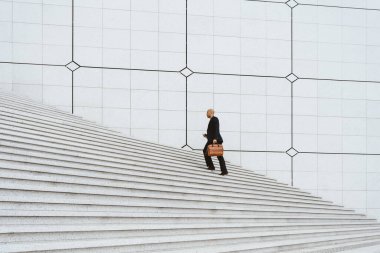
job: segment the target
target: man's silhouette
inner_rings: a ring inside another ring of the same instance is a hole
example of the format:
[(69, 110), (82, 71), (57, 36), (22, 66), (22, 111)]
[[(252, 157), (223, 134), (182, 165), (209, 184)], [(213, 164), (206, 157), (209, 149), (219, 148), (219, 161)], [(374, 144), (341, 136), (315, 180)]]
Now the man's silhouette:
[[(212, 109), (208, 109), (207, 112), (207, 117), (210, 118), (210, 119), (207, 130), (207, 134), (202, 135), (207, 138), (207, 142), (203, 150), (205, 160), (209, 170), (215, 170), (211, 157), (207, 155), (207, 149), (208, 145), (213, 143), (222, 144), (223, 142), (222, 136), (220, 135), (219, 126), (219, 122), (218, 118), (214, 116), (214, 110)], [(220, 162), (221, 174), (219, 175), (227, 175), (228, 173), (225, 163), (225, 161), (223, 156), (218, 156), (219, 164)]]

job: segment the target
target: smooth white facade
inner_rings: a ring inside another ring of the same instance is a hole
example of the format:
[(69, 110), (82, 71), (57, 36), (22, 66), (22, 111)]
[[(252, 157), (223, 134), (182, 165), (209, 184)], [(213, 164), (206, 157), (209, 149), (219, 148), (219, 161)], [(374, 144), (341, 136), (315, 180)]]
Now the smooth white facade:
[[(293, 185), (380, 219), (380, 3), (376, 1), (299, 1), (293, 9), (282, 1), (188, 0), (186, 11), (186, 0), (88, 0), (74, 0), (74, 9), (71, 1), (60, 0), (0, 1), (0, 87), (66, 110), (90, 119), (134, 137), (179, 147), (187, 145), (195, 149), (203, 148), (204, 140), (202, 136), (207, 126), (206, 109), (214, 106), (221, 123), (221, 129), (227, 154), (226, 159), (290, 184), (293, 176)], [(66, 67), (73, 60), (81, 66), (73, 72)], [(291, 147), (299, 152), (293, 158), (285, 152)], [(294, 79), (285, 77), (292, 73), (300, 78), (292, 83)], [(179, 72), (187, 66), (191, 71)]]

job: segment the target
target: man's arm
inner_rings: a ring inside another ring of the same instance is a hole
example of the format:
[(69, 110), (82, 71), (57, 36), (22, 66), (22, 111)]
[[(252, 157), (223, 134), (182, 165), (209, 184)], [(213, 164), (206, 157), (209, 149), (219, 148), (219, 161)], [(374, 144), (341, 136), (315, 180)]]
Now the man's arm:
[(217, 118), (213, 118), (213, 122), (214, 120), (213, 124), (214, 128), (213, 126), (213, 143), (216, 143), (217, 142), (217, 138), (219, 131), (219, 120)]

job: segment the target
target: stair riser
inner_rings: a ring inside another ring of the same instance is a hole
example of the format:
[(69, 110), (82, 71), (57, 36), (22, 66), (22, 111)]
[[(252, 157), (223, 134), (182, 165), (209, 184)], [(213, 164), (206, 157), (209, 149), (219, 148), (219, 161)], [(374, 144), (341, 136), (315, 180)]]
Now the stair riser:
[(85, 127), (93, 129), (101, 133), (107, 133), (107, 132), (115, 134), (116, 131), (108, 129), (107, 128), (97, 124), (93, 121), (85, 120), (81, 117), (64, 112), (51, 111), (43, 105), (39, 106), (32, 102), (30, 103), (26, 103), (23, 101), (15, 100), (11, 100), (4, 98), (0, 98), (0, 105), (1, 110), (7, 112), (11, 112), (15, 114), (32, 115), (37, 118), (42, 118), (48, 121), (51, 120), (63, 120), (70, 124), (79, 124)]
[[(14, 135), (21, 135), (19, 131), (16, 133), (17, 130), (9, 131), (0, 127), (0, 130), (5, 134), (0, 135), (0, 139), (5, 145), (15, 144), (11, 146), (32, 145), (41, 148), (47, 148), (55, 152), (63, 151), (76, 152), (88, 155), (93, 155), (110, 159), (124, 160), (127, 157), (136, 161), (143, 162), (150, 161), (150, 163), (154, 162), (161, 165), (169, 166), (182, 167), (185, 169), (192, 170), (196, 174), (202, 170), (203, 173), (206, 166), (202, 163), (187, 163), (179, 161), (175, 161), (167, 162), (170, 157), (156, 157), (146, 154), (136, 154), (136, 151), (125, 152), (121, 154), (112, 153), (103, 151), (93, 150), (91, 146), (83, 147), (79, 147), (66, 141), (66, 144), (62, 144), (57, 141), (56, 138), (47, 139), (43, 141), (34, 139), (35, 135), (19, 137)], [(261, 178), (262, 177), (247, 176), (242, 173), (244, 172), (232, 170), (235, 176), (245, 180), (260, 181), (263, 185), (283, 187), (286, 184), (281, 184), (274, 181)], [(69, 141), (72, 143), (76, 142), (75, 137)], [(29, 139), (33, 137), (33, 139)]]
[(78, 232), (127, 231), (143, 231), (160, 230), (165, 231), (182, 229), (187, 230), (200, 230), (204, 231), (208, 229), (212, 230), (235, 229), (248, 229), (256, 231), (268, 232), (277, 231), (289, 231), (310, 230), (323, 229), (326, 231), (333, 231), (341, 229), (349, 230), (352, 229), (380, 229), (380, 224), (374, 223), (358, 223), (354, 224), (336, 223), (321, 223), (317, 224), (305, 223), (292, 224), (284, 223), (237, 223), (215, 224), (217, 223), (209, 224), (200, 223), (186, 224), (177, 223), (169, 224), (122, 224), (102, 223), (101, 226), (98, 224), (92, 224), (80, 225), (72, 224), (63, 226), (59, 225), (36, 225), (32, 227), (23, 225), (10, 225), (0, 228), (0, 234), (7, 234), (16, 233), (21, 234), (34, 233), (41, 233), (60, 232), (65, 233), (74, 231)]
[(297, 202), (288, 198), (271, 197), (270, 199), (264, 196), (245, 196), (240, 196), (236, 194), (227, 193), (204, 190), (203, 192), (200, 190), (175, 187), (163, 186), (151, 184), (144, 184), (133, 182), (114, 180), (109, 180), (100, 178), (65, 175), (29, 171), (9, 169), (0, 166), (2, 170), (1, 178), (25, 180), (42, 181), (48, 183), (52, 182), (57, 183), (61, 183), (73, 185), (81, 187), (82, 185), (87, 188), (91, 187), (102, 188), (118, 192), (118, 195), (123, 194), (123, 189), (128, 190), (128, 194), (135, 196), (146, 197), (153, 197), (157, 196), (156, 192), (164, 193), (167, 198), (176, 198), (183, 197), (185, 193), (186, 199), (196, 199), (208, 201), (239, 203), (248, 203), (277, 204), (275, 203), (290, 206), (299, 206), (315, 208), (324, 208), (324, 205), (312, 204)]
[[(149, 142), (124, 137), (124, 139), (127, 139), (130, 145), (132, 143), (136, 145), (148, 146), (153, 149), (153, 147), (159, 148), (156, 150), (161, 150), (165, 149), (168, 151), (172, 151), (176, 153), (174, 154), (182, 153), (182, 155), (187, 155), (195, 158), (199, 155), (192, 151), (183, 150), (160, 144), (149, 143)], [(104, 128), (86, 120), (83, 121), (81, 117), (73, 116), (79, 119), (77, 127), (80, 127), (81, 122), (90, 123), (91, 126), (97, 128), (95, 129), (91, 128), (91, 133), (95, 132), (99, 134), (105, 134), (105, 136), (113, 137), (114, 138), (112, 142), (115, 142), (115, 140), (120, 140), (118, 133), (112, 130)], [(20, 108), (19, 107), (17, 103), (13, 104), (13, 108), (18, 108), (24, 113), (25, 113), (29, 116), (30, 111), (28, 106)], [(7, 112), (6, 108), (1, 108), (0, 112)], [(61, 122), (60, 126), (65, 126), (67, 122)], [(8, 115), (15, 116), (14, 110)], [(37, 118), (34, 114), (33, 120)], [(44, 121), (45, 125), (47, 123), (45, 119)], [(265, 178), (264, 174), (259, 176), (261, 176)], [(236, 165), (230, 164), (231, 167)], [(240, 165), (235, 167), (240, 168)], [(226, 162), (228, 165), (229, 163), (227, 160)], [(19, 100), (16, 97), (15, 100)], [(78, 121), (74, 119), (74, 122)], [(34, 105), (33, 103), (32, 101), (32, 105)], [(260, 174), (255, 174), (258, 175)]]
[[(293, 245), (289, 245), (283, 246), (264, 249), (259, 250), (255, 250), (255, 253), (276, 253), (281, 252), (287, 250), (297, 250), (297, 252), (302, 252), (301, 250), (305, 249), (309, 249), (315, 247), (332, 245), (336, 245), (340, 243), (356, 242), (361, 242), (365, 245), (365, 240), (380, 240), (380, 236), (372, 236), (374, 237), (369, 237), (361, 239), (349, 239), (341, 240), (333, 241), (335, 240), (322, 242), (314, 243), (309, 243)], [(238, 251), (230, 251), (228, 252), (241, 253), (249, 253), (253, 251), (251, 250), (240, 250)], [(227, 253), (227, 251), (219, 251), (222, 253)], [(326, 253), (328, 252), (324, 252), (322, 253)], [(201, 253), (201, 251), (198, 252)]]
[[(378, 245), (380, 245), (380, 240), (367, 240), (361, 243), (360, 242), (352, 244), (352, 243), (341, 244), (334, 246), (327, 246), (322, 248), (324, 248), (328, 247), (327, 249), (319, 250), (307, 249), (302, 251), (302, 253), (324, 253), (329, 252), (327, 253), (339, 252), (343, 252), (341, 251), (353, 253), (355, 249), (360, 249), (356, 252), (358, 253), (360, 252), (365, 253), (370, 252), (374, 252), (374, 250), (379, 249)], [(376, 249), (370, 249), (367, 251), (368, 247), (372, 247), (377, 245)], [(292, 252), (288, 251), (283, 253), (300, 253), (298, 252), (292, 251)]]
[[(278, 247), (268, 247), (258, 248), (253, 246), (255, 245), (250, 246), (250, 244), (239, 246), (241, 245), (234, 245), (226, 247), (220, 246), (216, 247), (212, 247), (215, 252), (222, 253), (249, 253), (253, 252), (266, 253), (276, 253), (280, 252), (287, 253), (324, 253), (341, 252), (341, 250), (331, 250), (315, 251), (309, 250), (315, 247), (327, 247), (337, 245), (338, 248), (340, 244), (355, 243), (361, 244), (364, 248), (367, 245), (374, 245), (380, 244), (380, 241), (377, 240), (378, 236), (372, 236), (368, 238), (370, 239), (364, 237), (360, 238), (345, 239), (341, 239), (336, 241), (327, 240), (323, 242), (299, 243), (286, 245)], [(168, 253), (194, 253), (194, 247), (186, 248), (181, 247), (175, 250), (171, 250), (165, 251)], [(210, 247), (204, 247), (200, 248), (196, 248), (196, 253), (207, 253), (210, 251)], [(160, 253), (160, 251), (153, 250), (149, 253)]]
[(56, 210), (63, 211), (79, 212), (88, 211), (116, 212), (157, 213), (161, 212), (169, 214), (171, 213), (194, 214), (235, 215), (233, 216), (241, 215), (245, 216), (248, 215), (268, 217), (289, 216), (293, 216), (297, 217), (300, 216), (339, 218), (363, 218), (364, 216), (356, 214), (349, 215), (347, 214), (324, 213), (324, 212), (317, 213), (310, 211), (301, 212), (296, 210), (292, 211), (288, 209), (284, 210), (268, 209), (266, 211), (240, 210), (216, 209), (186, 208), (174, 207), (144, 206), (139, 206), (121, 205), (102, 205), (70, 204), (55, 204), (46, 199), (43, 203), (37, 202), (31, 202), (31, 200), (25, 203), (13, 202), (2, 202), (0, 199), (0, 210), (16, 210), (37, 211), (35, 210), (44, 211), (52, 211)]
[[(134, 158), (128, 157), (128, 160), (126, 159), (106, 157), (97, 155), (82, 153), (75, 151), (59, 149), (48, 147), (39, 146), (32, 144), (14, 142), (2, 140), (0, 138), (0, 144), (5, 152), (12, 150), (18, 149), (18, 152), (13, 152), (17, 154), (31, 155), (33, 154), (37, 155), (43, 153), (46, 158), (61, 160), (66, 161), (64, 160), (74, 161), (80, 163), (89, 163), (97, 165), (109, 165), (114, 167), (121, 166), (130, 165), (143, 166), (147, 168), (163, 169), (172, 172), (182, 173), (184, 176), (188, 176), (190, 171), (192, 176), (203, 177), (209, 175), (208, 171), (203, 167), (199, 166), (195, 167), (185, 166), (180, 166), (167, 162), (166, 163), (153, 161), (148, 158), (144, 159), (140, 158)], [(267, 188), (279, 190), (285, 190), (294, 194), (303, 196), (308, 195), (283, 185), (273, 184), (253, 178), (243, 178), (238, 175), (234, 175), (232, 170), (229, 180), (221, 177), (216, 178), (217, 181), (238, 181), (244, 185), (256, 185), (260, 184), (262, 188)], [(22, 153), (22, 151), (28, 152), (28, 154)]]
[(5, 103), (5, 101), (0, 99), (0, 105), (1, 111), (9, 112), (14, 114), (29, 115), (31, 116), (40, 118), (48, 121), (51, 120), (59, 120), (64, 121), (70, 124), (79, 124), (86, 127), (90, 129), (98, 130), (100, 132), (104, 132), (108, 130), (98, 128), (91, 122), (74, 118), (73, 119), (70, 115), (66, 115), (55, 113), (46, 112), (46, 111), (42, 109), (38, 109), (20, 105), (20, 104), (15, 103), (11, 104), (9, 103)]
[[(2, 145), (2, 151), (5, 153), (29, 157), (50, 159), (51, 160), (57, 160), (58, 163), (63, 162), (68, 162), (74, 164), (83, 164), (115, 168), (121, 168), (128, 169), (132, 166), (140, 167), (140, 171), (143, 167), (145, 171), (151, 171), (152, 173), (161, 172), (165, 170), (169, 173), (175, 173), (177, 176), (190, 177), (198, 179), (208, 179), (204, 182), (210, 182), (210, 179), (215, 182), (224, 182), (239, 183), (241, 187), (251, 186), (258, 187), (264, 190), (278, 191), (290, 194), (305, 196), (301, 193), (298, 193), (283, 187), (269, 186), (263, 186), (260, 182), (248, 181), (242, 181), (242, 179), (236, 179), (232, 176), (225, 177), (215, 176), (207, 171), (198, 174), (192, 173), (190, 174), (185, 171), (175, 167), (169, 168), (163, 165), (151, 165), (140, 162), (132, 162), (125, 160), (117, 160), (119, 161), (111, 160), (107, 161), (99, 159), (99, 156), (82, 156), (62, 154), (63, 151), (58, 151), (61, 153), (53, 153), (47, 148), (39, 148), (31, 146), (22, 145), (24, 148), (20, 148), (21, 145), (14, 145), (10, 144), (11, 146)], [(1, 139), (0, 143), (6, 144)], [(326, 205), (331, 205), (331, 203), (326, 203)], [(319, 201), (318, 204), (324, 204)], [(13, 147), (18, 146), (20, 147)]]
[(22, 100), (17, 98), (13, 98), (8, 96), (4, 96), (0, 93), (0, 102), (4, 104), (5, 105), (12, 105), (12, 109), (14, 107), (26, 109), (39, 112), (43, 110), (46, 114), (59, 116), (68, 118), (74, 120), (74, 119), (80, 121), (87, 122), (83, 118), (76, 115), (71, 114), (67, 112), (59, 110), (57, 108), (47, 105), (42, 105), (32, 102), (34, 101), (30, 101)]
[[(124, 200), (119, 200), (120, 202), (113, 202), (104, 198), (89, 198), (92, 197), (84, 194), (59, 194), (40, 192), (41, 196), (37, 196), (38, 192), (28, 191), (1, 190), (0, 200), (2, 203), (7, 202), (11, 202), (17, 204), (21, 202), (32, 203), (47, 203), (51, 204), (78, 205), (113, 206), (120, 208), (156, 208), (177, 209), (204, 210), (204, 212), (211, 212), (215, 214), (227, 212), (267, 212), (269, 211), (281, 213), (285, 212), (308, 213), (318, 213), (335, 215), (338, 212), (333, 212), (324, 209), (318, 210), (311, 210), (307, 208), (288, 208), (284, 207), (255, 205), (249, 206), (241, 206), (218, 205), (200, 202), (199, 205), (195, 206), (190, 201), (189, 203), (167, 202), (158, 204), (157, 201), (137, 201), (125, 203)], [(19, 195), (23, 192), (25, 196)]]
[[(14, 138), (2, 135), (0, 138), (2, 145), (6, 145), (10, 147), (16, 147), (25, 148), (33, 150), (42, 150), (46, 152), (57, 153), (67, 155), (81, 154), (79, 155), (84, 158), (102, 157), (104, 161), (116, 162), (121, 163), (125, 162), (125, 158), (128, 157), (128, 160), (133, 162), (150, 165), (157, 164), (155, 165), (165, 166), (169, 169), (175, 169), (180, 167), (184, 170), (191, 170), (195, 174), (200, 174), (206, 170), (204, 164), (188, 164), (186, 165), (173, 162), (168, 163), (168, 159), (156, 158), (145, 155), (137, 155), (133, 153), (117, 154), (108, 154), (104, 152), (96, 151), (88, 149), (79, 148), (67, 145), (55, 144), (51, 142), (43, 142), (32, 140), (25, 138)], [(234, 178), (238, 178), (244, 182), (259, 182), (264, 186), (279, 188), (285, 188), (290, 191), (298, 193), (299, 191), (284, 184), (254, 176), (245, 176), (240, 172), (235, 172), (232, 170)], [(76, 141), (74, 139), (70, 141)]]
[[(58, 124), (54, 125), (48, 124), (43, 121), (35, 123), (35, 119), (30, 119), (17, 115), (6, 114), (6, 113), (0, 111), (0, 117), (3, 129), (10, 129), (15, 128), (26, 133), (33, 133), (39, 129), (43, 129), (43, 131), (39, 131), (37, 136), (51, 136), (56, 133), (58, 134), (57, 138), (64, 140), (70, 140), (70, 137), (76, 138), (78, 144), (87, 144), (93, 147), (103, 148), (108, 147), (114, 150), (127, 150), (132, 149), (140, 152), (144, 152), (148, 149), (156, 154), (164, 156), (170, 155), (171, 159), (175, 159), (189, 162), (190, 161), (197, 163), (202, 163), (199, 159), (202, 155), (201, 152), (193, 152), (191, 155), (172, 150), (153, 148), (147, 144), (132, 143), (128, 141), (128, 143), (120, 139), (112, 139), (105, 137), (98, 136), (96, 133), (83, 129), (78, 130), (78, 128)], [(270, 180), (263, 175), (255, 173), (252, 171), (241, 169), (242, 167), (231, 164), (227, 161), (226, 162), (230, 167), (236, 169), (234, 170), (242, 171), (255, 176)], [(94, 137), (96, 138), (96, 142), (94, 142)]]
[[(132, 189), (109, 187), (97, 185), (87, 185), (74, 183), (62, 182), (62, 183), (56, 180), (43, 181), (42, 177), (38, 178), (42, 180), (31, 180), (31, 178), (17, 179), (13, 176), (9, 178), (2, 177), (0, 188), (5, 189), (39, 191), (68, 193), (81, 194), (92, 194), (98, 196), (98, 195), (113, 197), (111, 196), (125, 197), (131, 199), (140, 199), (138, 198), (150, 199), (153, 201), (173, 201), (177, 202), (190, 201), (195, 203), (198, 202), (203, 202), (214, 203), (218, 205), (238, 206), (265, 205), (279, 205), (278, 201), (266, 200), (242, 199), (205, 195), (201, 195), (178, 193), (159, 191), (148, 191)], [(292, 207), (301, 207), (313, 209), (321, 209), (340, 210), (338, 209), (327, 208), (324, 206), (292, 202), (283, 201), (281, 204)]]
[[(299, 247), (299, 249), (291, 250), (281, 250), (281, 253), (327, 253), (340, 252), (344, 250), (349, 250), (361, 248), (366, 247), (376, 246), (380, 244), (380, 240), (372, 239), (374, 240), (367, 240), (364, 238), (357, 242), (349, 242), (336, 244), (332, 244), (324, 246), (316, 247), (309, 247), (307, 250), (303, 247)], [(262, 248), (256, 248), (240, 246), (235, 247), (235, 245), (231, 246), (224, 246), (212, 247), (212, 251), (220, 253), (238, 253), (245, 252), (249, 253), (253, 252), (268, 253), (277, 253), (280, 251), (274, 247), (266, 247), (266, 249)], [(166, 250), (165, 253), (192, 253), (195, 251), (198, 253), (209, 253), (211, 247), (202, 247), (194, 248), (196, 247), (185, 248), (181, 247), (173, 250)], [(144, 251), (151, 253), (160, 253), (163, 251), (150, 250), (152, 251)], [(359, 253), (360, 252), (365, 253), (364, 249), (360, 249)], [(323, 250), (314, 250), (312, 249), (323, 248)], [(236, 251), (235, 248), (242, 248)], [(252, 249), (244, 250), (247, 248), (251, 248)], [(355, 251), (349, 251), (350, 253)], [(373, 252), (373, 248), (372, 251), (367, 252)]]
[[(173, 147), (169, 147), (169, 146), (166, 148), (169, 148), (168, 151), (174, 151), (176, 155), (177, 154), (181, 152), (184, 154), (182, 155), (190, 155), (194, 157), (194, 158), (198, 158), (198, 155), (197, 155), (193, 152), (182, 150), (177, 149), (173, 149)], [(143, 142), (145, 141), (140, 141), (132, 139), (128, 139), (136, 144), (142, 145), (140, 144), (142, 143), (146, 144), (145, 145), (141, 147), (152, 146), (158, 146), (155, 144), (149, 143)], [(159, 150), (161, 150), (167, 146), (159, 144)], [(265, 178), (265, 177), (266, 176), (255, 173), (255, 176), (259, 176)], [(231, 164), (228, 166), (232, 166), (230, 167), (235, 168), (235, 165)], [(241, 166), (237, 166), (236, 167), (239, 171), (240, 167)], [(13, 114), (9, 114), (13, 117), (16, 116)], [(251, 171), (243, 170), (244, 171), (249, 173)], [(111, 142), (114, 143), (115, 143), (115, 139)], [(230, 164), (228, 163), (230, 162), (226, 161), (227, 164)], [(46, 126), (46, 122), (44, 122), (45, 124)], [(28, 112), (28, 111), (29, 110), (25, 111)], [(62, 125), (59, 126), (62, 127)], [(96, 137), (99, 138), (99, 136)], [(19, 116), (18, 114), (17, 116)], [(33, 119), (34, 121), (34, 118)]]
[[(161, 236), (191, 235), (210, 234), (235, 233), (264, 232), (262, 230), (243, 228), (235, 229), (231, 228), (227, 229), (188, 229), (166, 230), (143, 230), (121, 231), (100, 231), (102, 232), (95, 231), (79, 232), (73, 231), (64, 233), (60, 232), (40, 233), (28, 233), (6, 234), (0, 234), (0, 243), (21, 242), (45, 241), (68, 240), (93, 239), (120, 238), (125, 238), (126, 240), (130, 237), (143, 236), (150, 236), (154, 237)], [(352, 231), (335, 231), (319, 233), (312, 233), (293, 235), (282, 235), (263, 237), (251, 237), (251, 242), (277, 241), (282, 240), (306, 238), (314, 238), (320, 236), (356, 235), (360, 235), (360, 233), (372, 232), (375, 233), (380, 232), (380, 229), (373, 228), (371, 229), (364, 229)], [(271, 230), (263, 230), (266, 231), (273, 231)], [(296, 233), (299, 231), (293, 231)]]
[(291, 198), (294, 200), (310, 200), (306, 197), (306, 198), (290, 196), (283, 193), (275, 193), (252, 189), (252, 190), (243, 189), (230, 186), (228, 187), (223, 187), (219, 185), (206, 184), (202, 184), (194, 180), (187, 180), (173, 176), (160, 175), (157, 173), (152, 174), (152, 173), (130, 170), (120, 170), (107, 168), (105, 172), (103, 167), (100, 171), (96, 168), (92, 166), (90, 170), (76, 166), (78, 168), (73, 168), (58, 166), (52, 166), (48, 161), (39, 159), (35, 161), (28, 158), (28, 163), (19, 161), (22, 160), (26, 161), (25, 157), (24, 157), (2, 153), (0, 157), (1, 168), (5, 169), (31, 171), (67, 175), (72, 175), (84, 177), (91, 177), (115, 180), (128, 181), (133, 184), (137, 184), (144, 185), (144, 189), (152, 188), (152, 184), (162, 186), (163, 188), (168, 187), (179, 188), (182, 190), (187, 188), (196, 190), (201, 189), (202, 193), (206, 193), (209, 191), (225, 195), (230, 193), (239, 195), (241, 197), (263, 197), (270, 198), (274, 197), (279, 198)]
[[(207, 246), (216, 246), (224, 244), (228, 245), (252, 243), (252, 245), (258, 242), (263, 242), (267, 241), (263, 238), (254, 238), (246, 237), (248, 238), (230, 239), (211, 240), (205, 241), (188, 241), (172, 243), (165, 243), (143, 244), (123, 246), (104, 247), (92, 248), (75, 249), (63, 250), (55, 250), (54, 253), (61, 252), (67, 252), (80, 253), (84, 252), (99, 253), (109, 252), (114, 253), (127, 253), (147, 251), (164, 251), (170, 249), (179, 249), (184, 247), (187, 248)], [(237, 252), (243, 252), (276, 253), (286, 250), (292, 250), (318, 246), (323, 245), (327, 245), (335, 243), (333, 242), (320, 242), (318, 243), (309, 243), (294, 245), (289, 245), (278, 247), (269, 247), (264, 249), (246, 250), (240, 250)], [(197, 249), (196, 253), (205, 253), (211, 251), (200, 250)], [(380, 239), (380, 235), (367, 238), (370, 239)], [(339, 241), (343, 243), (349, 241), (353, 239), (345, 239)], [(226, 251), (220, 250), (219, 252), (233, 252), (231, 251)], [(270, 238), (269, 242), (270, 241), (279, 239)], [(190, 250), (189, 252), (195, 252)], [(176, 252), (180, 252), (180, 250)]]
[(193, 156), (194, 157), (198, 157), (198, 154), (193, 151), (189, 151), (168, 146), (161, 144), (157, 144), (139, 140), (128, 137), (123, 136), (116, 132), (112, 130), (100, 127), (97, 125), (95, 125), (91, 122), (86, 122), (90, 124), (83, 124), (82, 122), (72, 121), (68, 121), (57, 118), (52, 115), (51, 117), (47, 117), (43, 114), (36, 114), (26, 109), (18, 108), (17, 105), (12, 108), (5, 108), (0, 107), (0, 113), (7, 113), (10, 115), (14, 115), (21, 116), (29, 118), (38, 119), (47, 122), (52, 122), (60, 124), (64, 126), (68, 126), (73, 127), (78, 130), (86, 130), (96, 134), (100, 137), (104, 137), (108, 138), (113, 141), (119, 141), (124, 140), (131, 144), (139, 145), (144, 146), (148, 146), (152, 149), (164, 150), (171, 151), (185, 155)]
[[(235, 184), (228, 181), (221, 181), (217, 175), (209, 175), (205, 173), (204, 177), (197, 177), (193, 175), (185, 175), (174, 172), (161, 170), (155, 170), (132, 165), (114, 166), (108, 164), (102, 165), (98, 165), (83, 163), (76, 163), (67, 158), (63, 162), (62, 157), (46, 158), (40, 151), (39, 153), (16, 149), (2, 148), (3, 153), (0, 153), (0, 158), (4, 166), (11, 166), (14, 161), (25, 164), (29, 168), (37, 166), (43, 168), (44, 165), (48, 171), (53, 171), (51, 168), (54, 167), (54, 171), (60, 172), (64, 171), (77, 173), (78, 169), (82, 173), (89, 173), (94, 175), (98, 172), (118, 177), (118, 178), (123, 176), (131, 179), (139, 177), (138, 181), (143, 181), (148, 183), (152, 180), (158, 183), (161, 181), (165, 181), (169, 180), (170, 184), (208, 189), (210, 187), (212, 189), (226, 191), (224, 190), (241, 192), (242, 191), (251, 194), (258, 194), (270, 197), (276, 197), (293, 198), (293, 194), (288, 192), (262, 188), (257, 185), (244, 188), (244, 185)], [(298, 197), (293, 200), (308, 200), (308, 197)]]
[[(265, 196), (259, 195), (240, 193), (233, 193), (226, 191), (214, 191), (206, 189), (189, 188), (177, 186), (164, 185), (156, 184), (156, 182), (152, 181), (148, 183), (140, 183), (127, 178), (111, 178), (109, 179), (101, 177), (95, 173), (81, 176), (76, 174), (72, 175), (68, 174), (63, 174), (59, 172), (54, 173), (50, 171), (42, 171), (37, 167), (31, 170), (21, 168), (17, 169), (2, 164), (0, 167), (2, 170), (2, 177), (22, 179), (26, 179), (29, 175), (31, 180), (32, 179), (49, 181), (51, 180), (61, 182), (95, 185), (101, 185), (115, 187), (133, 188), (134, 189), (148, 190), (169, 191), (175, 193), (203, 194), (210, 195), (231, 197), (242, 198), (265, 199)], [(293, 199), (280, 197), (270, 197), (274, 200), (282, 201), (287, 200), (294, 201)], [(61, 170), (61, 172), (67, 172), (62, 170)]]
[[(142, 223), (153, 224), (166, 223), (170, 224), (177, 223), (185, 223), (189, 224), (196, 223), (210, 223), (208, 224), (217, 223), (237, 223), (235, 222), (244, 223), (290, 223), (294, 224), (301, 223), (305, 223), (305, 222), (318, 224), (323, 223), (336, 223), (338, 219), (327, 219), (291, 218), (177, 218), (156, 218), (158, 217), (150, 218), (146, 217), (140, 218), (132, 217), (134, 218), (108, 217), (87, 217), (89, 216), (75, 217), (71, 216), (67, 217), (60, 217), (56, 216), (52, 217), (21, 217), (0, 217), (0, 221), (3, 225), (16, 224), (40, 225), (45, 224), (67, 225), (72, 224), (91, 224), (95, 223), (100, 224), (115, 223), (119, 224)], [(354, 224), (366, 222), (362, 220), (353, 220), (351, 219), (345, 220), (340, 219), (341, 222)], [(368, 223), (373, 223), (373, 221), (368, 221)]]
[[(68, 133), (58, 129), (53, 131), (42, 126), (40, 130), (36, 127), (17, 122), (17, 123), (10, 122), (7, 118), (7, 120), (0, 120), (0, 125), (2, 133), (7, 137), (21, 138), (23, 137), (31, 140), (48, 142), (50, 144), (55, 144), (68, 145), (72, 147), (83, 148), (85, 152), (87, 150), (101, 152), (117, 157), (118, 156), (132, 153), (136, 156), (144, 157), (148, 156), (158, 160), (164, 161), (169, 158), (176, 163), (180, 164), (189, 165), (199, 164), (199, 165), (204, 166), (203, 156), (200, 151), (197, 157), (191, 157), (182, 155), (177, 153), (158, 150), (151, 150), (149, 146), (139, 146), (130, 144), (128, 145), (124, 144), (124, 145), (109, 141), (104, 141), (93, 134), (92, 135), (77, 131)], [(228, 168), (232, 168), (235, 172), (248, 177), (248, 176), (262, 179), (271, 182), (276, 182), (276, 180), (268, 178), (262, 175), (257, 174), (252, 171), (241, 169), (240, 167), (228, 164)], [(216, 158), (212, 157), (213, 161), (217, 162)], [(218, 163), (215, 164), (217, 167)]]
[(29, 100), (22, 98), (22, 99), (6, 95), (0, 92), (0, 101), (4, 102), (8, 104), (19, 105), (23, 107), (29, 108), (33, 108), (37, 110), (42, 110), (52, 114), (56, 114), (71, 118), (80, 121), (84, 121), (82, 117), (66, 112), (59, 110), (56, 108), (52, 106), (44, 104), (40, 105), (36, 103), (31, 100), (27, 101)]

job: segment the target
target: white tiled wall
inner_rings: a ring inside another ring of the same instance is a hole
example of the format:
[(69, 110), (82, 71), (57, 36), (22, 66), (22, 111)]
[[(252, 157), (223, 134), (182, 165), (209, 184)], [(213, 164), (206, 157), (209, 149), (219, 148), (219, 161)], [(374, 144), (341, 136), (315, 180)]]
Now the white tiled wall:
[[(0, 88), (12, 91), (101, 123), (131, 136), (177, 147), (187, 145), (195, 149), (202, 149), (205, 141), (202, 137), (208, 122), (204, 112), (211, 107), (215, 108), (220, 119), (227, 159), (259, 172), (304, 189), (336, 202), (380, 218), (380, 5), (378, 0), (300, 0), (293, 10), (282, 0), (269, 1), (215, 0), (74, 0), (74, 9), (70, 0), (0, 0)], [(73, 60), (82, 67), (73, 72), (64, 66)], [(187, 79), (179, 72), (186, 66), (193, 72)], [(285, 152), (293, 146), (299, 153), (292, 158)], [(299, 79), (292, 83), (284, 77), (293, 72)]]

